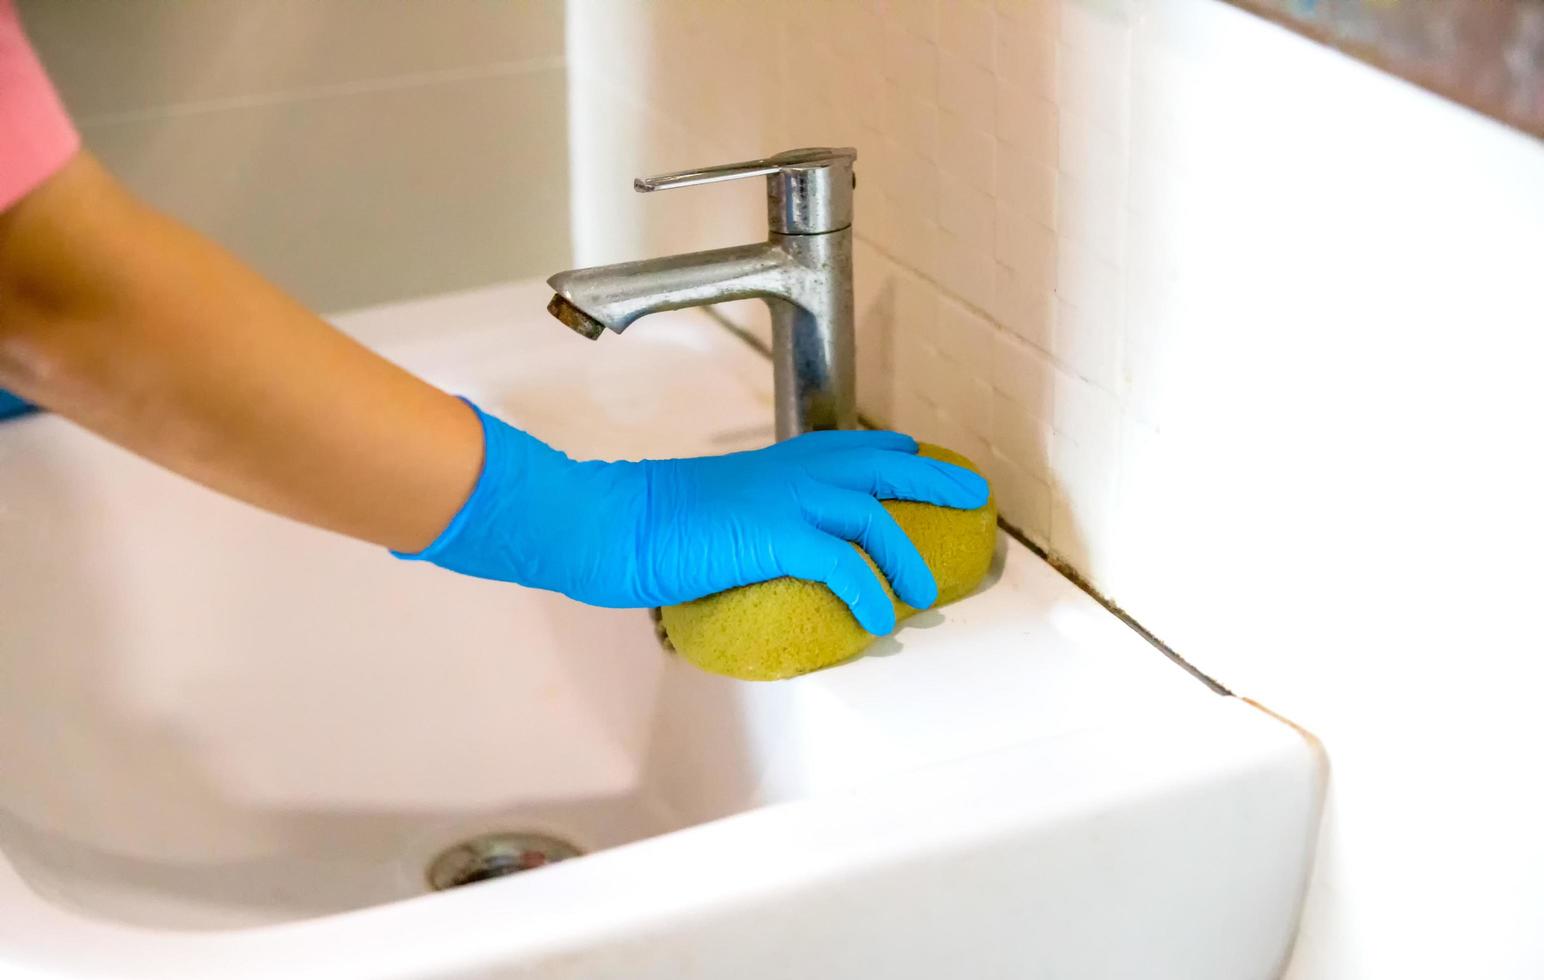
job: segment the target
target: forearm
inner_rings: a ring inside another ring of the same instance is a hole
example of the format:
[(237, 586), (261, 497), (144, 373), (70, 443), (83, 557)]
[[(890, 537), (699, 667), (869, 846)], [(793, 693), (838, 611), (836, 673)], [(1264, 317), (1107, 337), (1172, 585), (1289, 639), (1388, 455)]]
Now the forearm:
[(281, 514), (398, 550), (416, 551), (435, 538), (470, 492), (481, 465), (482, 439), (478, 421), (462, 403), (376, 355), (306, 311), (212, 243), (137, 202), (84, 153), (0, 218), (0, 383), (143, 456), (217, 490)]

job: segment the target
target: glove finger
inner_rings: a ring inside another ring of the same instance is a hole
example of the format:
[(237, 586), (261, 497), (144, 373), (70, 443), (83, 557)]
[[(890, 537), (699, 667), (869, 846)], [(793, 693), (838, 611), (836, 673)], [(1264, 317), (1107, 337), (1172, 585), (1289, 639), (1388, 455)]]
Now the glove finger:
[(803, 434), (769, 448), (781, 455), (803, 458), (814, 454), (847, 452), (857, 450), (884, 450), (908, 454), (917, 453), (917, 443), (913, 438), (902, 433), (879, 430), (823, 430)]
[(886, 635), (895, 629), (894, 605), (871, 568), (849, 543), (809, 527), (807, 533), (796, 536), (785, 545), (780, 556), (783, 573), (796, 578), (823, 583), (846, 605), (863, 628), (874, 635)]
[(977, 473), (944, 461), (902, 453), (865, 450), (836, 457), (820, 457), (806, 461), (805, 470), (811, 476), (828, 484), (865, 493), (878, 498), (915, 501), (960, 509), (974, 509), (985, 505), (989, 495), (988, 482)]
[(819, 529), (844, 540), (856, 543), (872, 558), (902, 601), (917, 609), (929, 608), (936, 600), (938, 591), (934, 576), (914, 544), (884, 507), (874, 497), (861, 493), (818, 484), (805, 495), (806, 517)]

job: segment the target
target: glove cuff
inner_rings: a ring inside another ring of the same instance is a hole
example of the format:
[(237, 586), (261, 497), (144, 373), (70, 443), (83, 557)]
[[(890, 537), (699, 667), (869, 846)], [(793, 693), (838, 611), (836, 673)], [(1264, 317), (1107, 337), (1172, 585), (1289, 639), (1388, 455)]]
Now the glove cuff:
[(511, 555), (487, 553), (491, 544), (499, 552), (496, 543), (485, 540), (488, 529), (499, 526), (499, 511), (524, 498), (521, 484), (552, 479), (554, 464), (572, 465), (567, 457), (534, 437), (490, 415), (466, 397), (460, 399), (476, 413), (483, 432), (483, 456), (480, 472), (471, 494), (433, 542), (419, 552), (390, 551), (393, 556), (403, 560), (424, 561), (458, 572), (481, 577), (507, 578), (508, 570), (505, 566)]

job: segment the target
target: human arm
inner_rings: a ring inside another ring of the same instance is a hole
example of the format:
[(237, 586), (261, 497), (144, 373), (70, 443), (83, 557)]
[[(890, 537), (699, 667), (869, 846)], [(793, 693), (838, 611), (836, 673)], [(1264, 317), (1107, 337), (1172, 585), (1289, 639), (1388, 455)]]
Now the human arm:
[(416, 550), (431, 542), (466, 499), (480, 471), (483, 439), (477, 417), (461, 402), (380, 357), (316, 317), (213, 243), (138, 201), (84, 152), (0, 215), (0, 385), (54, 410), (105, 437), (200, 483), (280, 514), (397, 550)]

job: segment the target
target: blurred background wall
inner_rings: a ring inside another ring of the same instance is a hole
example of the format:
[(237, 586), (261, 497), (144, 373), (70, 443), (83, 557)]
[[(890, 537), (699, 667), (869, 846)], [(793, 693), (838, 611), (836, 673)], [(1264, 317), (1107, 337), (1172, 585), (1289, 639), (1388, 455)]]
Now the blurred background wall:
[(142, 196), (221, 242), (314, 308), (323, 312), (534, 276), (565, 268), (570, 261), (567, 117), (562, 0), (20, 0), (25, 25), (91, 150)]

